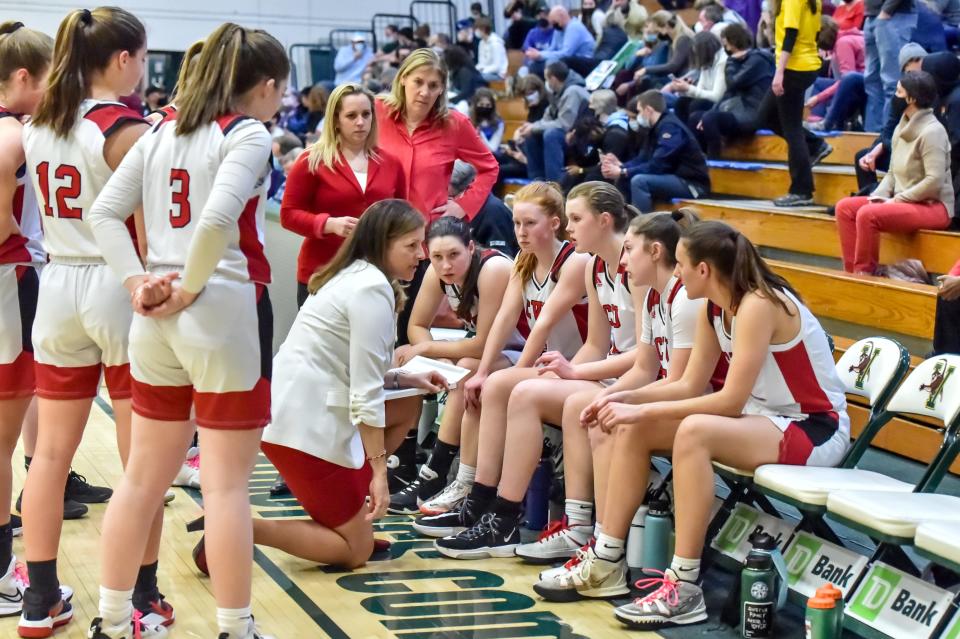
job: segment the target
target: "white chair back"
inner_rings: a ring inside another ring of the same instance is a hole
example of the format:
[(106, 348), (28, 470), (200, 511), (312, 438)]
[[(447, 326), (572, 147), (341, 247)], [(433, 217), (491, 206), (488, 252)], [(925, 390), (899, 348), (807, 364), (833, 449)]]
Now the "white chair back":
[(898, 388), (888, 405), (887, 410), (894, 412), (924, 415), (936, 418), (942, 421), (949, 427), (960, 414), (960, 355), (942, 355), (927, 359), (919, 365), (915, 369)]
[(866, 398), (872, 408), (891, 385), (899, 381), (902, 375), (903, 363), (906, 352), (902, 346), (893, 340), (882, 337), (871, 337), (859, 341), (851, 345), (836, 364), (836, 370), (845, 387), (846, 392)]

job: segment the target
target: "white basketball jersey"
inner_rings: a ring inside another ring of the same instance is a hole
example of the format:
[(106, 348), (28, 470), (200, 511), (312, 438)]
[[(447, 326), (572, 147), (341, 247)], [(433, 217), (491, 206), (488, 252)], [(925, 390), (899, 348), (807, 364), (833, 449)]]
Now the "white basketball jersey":
[(27, 168), (42, 207), (44, 247), (51, 257), (102, 259), (102, 255), (85, 217), (99, 193), (113, 173), (104, 157), (104, 145), (107, 138), (129, 122), (145, 122), (141, 116), (121, 103), (88, 99), (81, 102), (76, 123), (66, 138), (59, 138), (49, 127), (36, 127), (29, 123), (25, 125), (23, 137)]
[[(846, 399), (844, 387), (836, 371), (834, 361), (826, 334), (813, 314), (788, 291), (783, 292), (798, 307), (801, 323), (800, 330), (795, 338), (784, 344), (770, 345), (765, 360), (752, 390), (750, 402), (767, 413), (802, 420), (812, 413), (836, 413), (839, 419), (839, 430), (845, 434), (849, 434), (849, 420), (846, 414)], [(736, 316), (732, 319), (729, 335), (723, 323), (723, 311), (711, 302), (708, 309), (721, 349), (733, 360), (733, 341), (736, 329)]]
[(626, 352), (636, 347), (635, 309), (629, 287), (628, 276), (625, 268), (619, 264), (613, 279), (608, 274), (605, 263), (599, 256), (595, 256), (593, 270), (593, 280), (599, 301), (607, 317), (611, 329), (610, 355)]
[[(16, 170), (16, 189), (13, 197), (12, 212), (20, 232), (12, 235), (0, 245), (0, 264), (42, 264), (47, 260), (42, 245), (42, 231), (39, 216), (39, 208), (28, 172), (26, 162)], [(0, 118), (13, 117), (19, 118), (20, 116), (0, 106)]]
[[(461, 303), (462, 292), (459, 286), (455, 285), (447, 284), (441, 281), (440, 286), (446, 296), (451, 309), (457, 313)], [(476, 333), (477, 327), (479, 294), (474, 298), (468, 319), (463, 320), (465, 325), (465, 329), (471, 333)], [(513, 262), (510, 258), (496, 250), (492, 249), (486, 249), (481, 254), (481, 263), (480, 267), (481, 271), (486, 263), (490, 260), (496, 258), (502, 258)], [(517, 329), (514, 334), (508, 342), (508, 344), (514, 344), (518, 340), (522, 345), (523, 339)], [(499, 300), (495, 303), (499, 306)]]
[[(563, 266), (575, 250), (573, 243), (564, 240), (551, 268), (543, 282), (537, 281), (535, 272), (523, 285), (524, 314), (529, 330), (533, 330), (542, 309), (557, 283)], [(585, 297), (555, 324), (547, 338), (546, 350), (561, 352), (569, 361), (582, 346), (586, 338), (587, 332), (588, 303)]]
[(148, 241), (147, 267), (181, 267), (185, 265), (189, 248), (206, 203), (212, 191), (221, 163), (233, 146), (254, 137), (264, 137), (264, 152), (262, 165), (254, 168), (258, 176), (256, 183), (243, 186), (244, 192), (238, 194), (246, 203), (235, 227), (231, 229), (226, 250), (216, 269), (217, 274), (232, 279), (267, 284), (271, 278), (270, 267), (264, 252), (266, 190), (269, 186), (269, 136), (261, 122), (249, 117), (235, 114), (225, 115), (185, 136), (176, 135), (176, 111), (158, 123), (138, 142), (144, 158), (143, 209)]
[(703, 300), (689, 300), (682, 281), (673, 275), (668, 282), (662, 294), (651, 287), (645, 296), (641, 341), (655, 347), (660, 365), (658, 379), (666, 377), (670, 370), (670, 360), (673, 349), (689, 349), (693, 347), (697, 318), (703, 307)]

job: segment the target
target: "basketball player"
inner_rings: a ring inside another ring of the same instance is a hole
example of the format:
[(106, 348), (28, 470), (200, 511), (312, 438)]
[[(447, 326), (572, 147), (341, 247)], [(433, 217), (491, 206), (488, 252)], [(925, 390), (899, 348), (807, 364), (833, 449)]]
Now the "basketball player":
[[(270, 135), (262, 124), (279, 108), (290, 66), (282, 45), (268, 33), (225, 23), (208, 37), (174, 115), (160, 122), (129, 154), (93, 207), (92, 224), (105, 258), (130, 292), (136, 314), (131, 330), (131, 370), (134, 380), (135, 436), (127, 469), (104, 518), (100, 615), (91, 625), (90, 638), (107, 639), (127, 638), (133, 612), (130, 598), (137, 578), (123, 557), (141, 553), (148, 535), (143, 518), (157, 506), (180, 467), (194, 429), (189, 414), (194, 403), (205, 463), (201, 479), (206, 515), (207, 553), (221, 639), (252, 639), (258, 636), (250, 611), (252, 531), (247, 482), (269, 414), (272, 314), (266, 287), (271, 272), (262, 247), (264, 190), (269, 173)], [(156, 280), (181, 279), (158, 305), (160, 283), (151, 281), (124, 237), (123, 221), (142, 203), (149, 247), (147, 261)]]
[[(72, 618), (70, 604), (62, 600), (55, 566), (61, 529), (64, 487), (71, 461), (82, 436), (102, 372), (113, 404), (121, 462), (127, 459), (130, 431), (130, 381), (127, 348), (131, 314), (129, 296), (116, 276), (106, 265), (88, 224), (90, 209), (97, 195), (130, 148), (148, 127), (139, 115), (116, 100), (134, 91), (143, 73), (146, 45), (144, 26), (135, 16), (119, 8), (71, 11), (58, 28), (48, 87), (31, 122), (25, 126), (23, 137), (27, 168), (41, 207), (45, 247), (51, 262), (42, 270), (33, 336), (39, 415), (38, 444), (25, 483), (23, 507), (26, 553), (30, 581), (18, 630), (24, 637), (45, 637)], [(156, 587), (156, 572), (162, 509), (158, 508), (144, 515), (143, 525), (155, 532), (138, 555), (140, 565), (136, 603), (147, 624), (172, 624), (175, 615)], [(131, 251), (135, 246), (125, 229), (125, 242)]]

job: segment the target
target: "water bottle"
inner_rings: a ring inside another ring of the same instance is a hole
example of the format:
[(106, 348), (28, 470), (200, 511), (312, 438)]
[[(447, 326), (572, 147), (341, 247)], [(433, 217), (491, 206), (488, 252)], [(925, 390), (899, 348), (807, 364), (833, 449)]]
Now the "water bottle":
[(549, 503), (552, 475), (552, 460), (548, 457), (542, 458), (535, 471), (524, 499), (524, 510), (526, 517), (525, 526), (531, 530), (543, 530), (548, 523)]
[(639, 507), (632, 520), (626, 546), (626, 559), (628, 567), (634, 571), (638, 571), (646, 566), (643, 565), (643, 543), (645, 527), (645, 522), (648, 511), (648, 507), (644, 505)]
[(776, 571), (772, 557), (765, 549), (753, 548), (748, 554), (745, 560), (741, 575), (740, 599), (741, 605), (741, 635), (744, 639), (759, 638), (769, 638), (773, 636), (773, 631), (776, 585)]
[(832, 610), (833, 623), (836, 628), (836, 637), (841, 637), (843, 631), (844, 601), (842, 591), (831, 583), (829, 583), (816, 590), (815, 597), (832, 599), (834, 603)]
[(837, 633), (837, 627), (834, 619), (836, 612), (835, 598), (817, 596), (808, 599), (805, 618), (805, 639), (838, 639), (841, 635)]
[(644, 521), (641, 560), (641, 567), (650, 570), (665, 571), (669, 565), (671, 557), (670, 550), (671, 538), (673, 531), (672, 515), (670, 511), (669, 503), (663, 499), (658, 499), (651, 502)]

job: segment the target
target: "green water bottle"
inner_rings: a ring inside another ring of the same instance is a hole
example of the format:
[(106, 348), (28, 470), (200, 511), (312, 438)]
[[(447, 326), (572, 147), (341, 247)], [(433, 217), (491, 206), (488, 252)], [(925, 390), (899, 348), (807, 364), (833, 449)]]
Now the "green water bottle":
[(741, 575), (741, 590), (740, 594), (741, 610), (741, 619), (740, 623), (741, 637), (745, 639), (765, 639), (773, 637), (774, 616), (776, 597), (776, 570), (770, 552), (755, 547), (747, 555)]
[(650, 503), (644, 522), (644, 532), (642, 540), (641, 567), (648, 570), (664, 571), (669, 567), (671, 558), (670, 550), (671, 536), (673, 532), (673, 522), (669, 504), (666, 500), (658, 499)]
[(817, 596), (808, 599), (805, 618), (805, 639), (837, 639), (841, 636), (837, 632), (837, 626), (835, 620), (836, 606), (833, 597), (822, 597)]
[(834, 607), (832, 611), (832, 616), (834, 624), (836, 628), (836, 637), (841, 637), (843, 629), (844, 605), (843, 593), (835, 586), (831, 582), (815, 590), (815, 598), (828, 598), (834, 600)]

